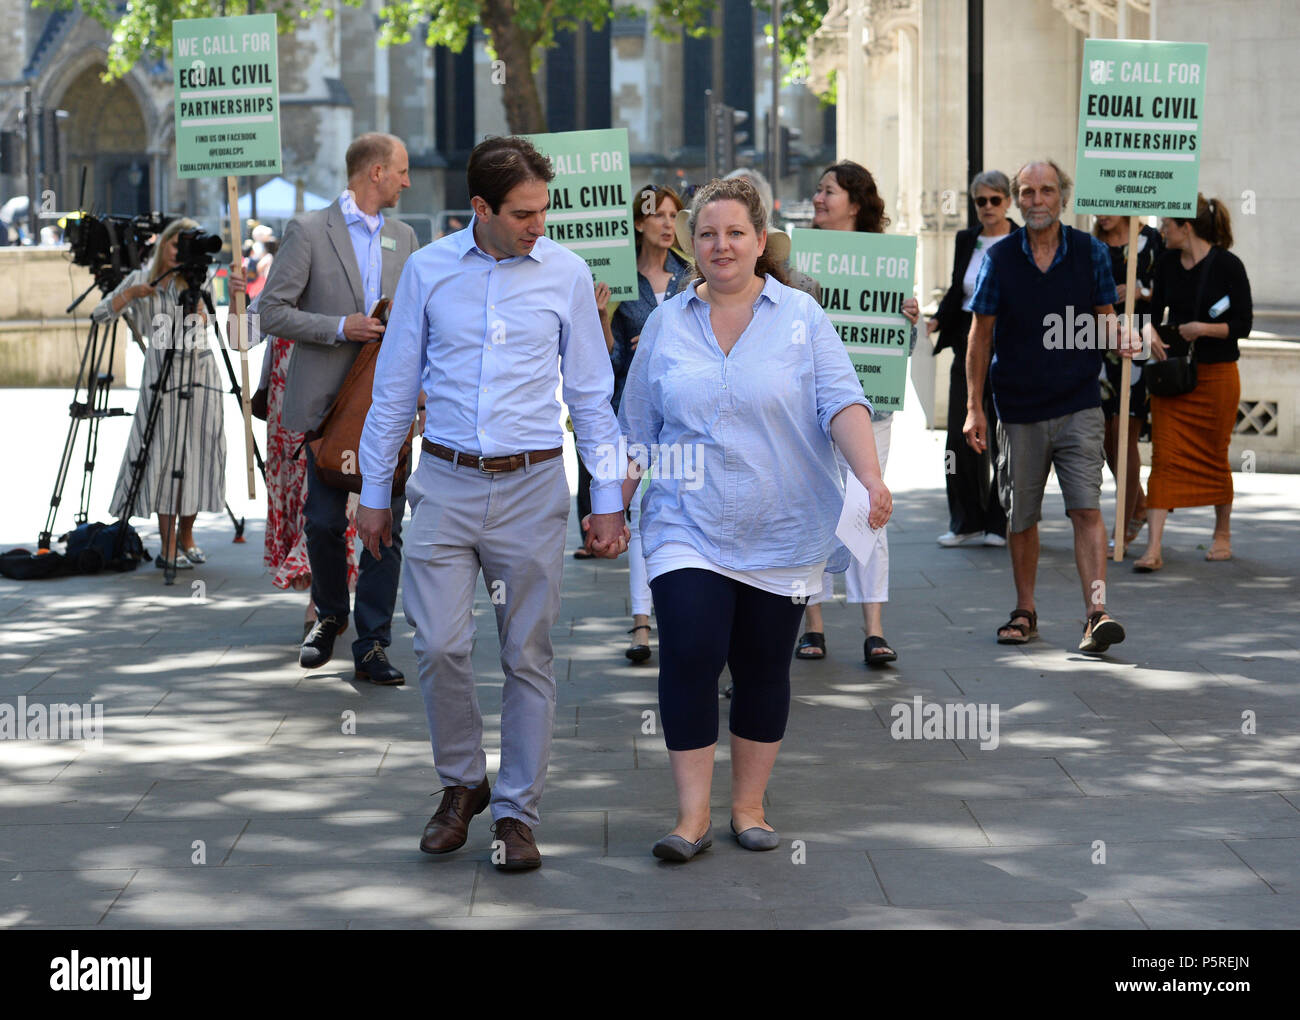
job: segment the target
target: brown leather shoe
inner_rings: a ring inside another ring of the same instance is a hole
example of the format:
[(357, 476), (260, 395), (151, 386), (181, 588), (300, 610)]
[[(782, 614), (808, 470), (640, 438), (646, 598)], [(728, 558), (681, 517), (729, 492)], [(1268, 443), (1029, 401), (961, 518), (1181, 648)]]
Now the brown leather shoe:
[(498, 819), (493, 828), (497, 840), (504, 844), (504, 847), (493, 847), (493, 862), (500, 871), (518, 871), (534, 869), (540, 867), (542, 859), (530, 828), (518, 819), (511, 817)]
[(458, 849), (466, 843), (469, 821), (487, 807), (490, 801), (490, 787), (486, 778), (478, 787), (452, 786), (444, 789), (441, 804), (425, 827), (420, 844), (420, 851), (432, 854), (448, 853)]

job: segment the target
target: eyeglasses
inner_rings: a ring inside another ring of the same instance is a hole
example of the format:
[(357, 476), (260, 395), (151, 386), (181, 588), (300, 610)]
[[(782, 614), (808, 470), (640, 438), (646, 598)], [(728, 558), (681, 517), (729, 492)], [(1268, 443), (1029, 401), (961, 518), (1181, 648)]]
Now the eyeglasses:
[(990, 205), (995, 208), (1001, 205), (1003, 200), (1003, 196), (996, 194), (991, 196), (981, 196), (974, 199), (976, 206), (982, 208), (986, 205)]

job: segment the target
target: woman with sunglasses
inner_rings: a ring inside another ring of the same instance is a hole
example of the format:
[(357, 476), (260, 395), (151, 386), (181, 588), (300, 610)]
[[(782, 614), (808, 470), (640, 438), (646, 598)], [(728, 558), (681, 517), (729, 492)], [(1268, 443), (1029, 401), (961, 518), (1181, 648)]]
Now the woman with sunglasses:
[[(934, 317), (927, 322), (927, 333), (939, 332), (935, 354), (949, 346), (953, 352), (949, 386), (945, 474), (950, 520), (950, 530), (938, 538), (938, 545), (949, 548), (980, 541), (989, 546), (1006, 546), (1006, 515), (999, 498), (995, 470), (998, 449), (990, 427), (990, 450), (976, 454), (963, 437), (967, 397), (965, 361), (967, 338), (971, 324), (971, 303), (979, 270), (988, 251), (1019, 226), (1007, 217), (1011, 205), (1010, 182), (1002, 171), (988, 170), (975, 176), (968, 191), (975, 205), (980, 225), (957, 232), (951, 284)], [(984, 399), (986, 417), (991, 423), (996, 421), (990, 384), (986, 381)]]

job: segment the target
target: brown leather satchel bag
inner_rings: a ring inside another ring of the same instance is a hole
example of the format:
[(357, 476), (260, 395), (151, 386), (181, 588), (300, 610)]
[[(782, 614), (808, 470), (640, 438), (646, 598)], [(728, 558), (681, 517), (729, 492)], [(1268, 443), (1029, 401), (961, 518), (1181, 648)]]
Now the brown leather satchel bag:
[[(362, 346), (333, 403), (318, 428), (306, 436), (315, 462), (316, 474), (319, 480), (330, 487), (361, 493), (362, 487), (359, 460), (359, 446), (366, 418), (371, 405), (375, 366), (381, 342), (371, 342)], [(393, 477), (392, 491), (395, 496), (403, 494), (410, 458), (415, 427), (414, 419), (398, 456)]]

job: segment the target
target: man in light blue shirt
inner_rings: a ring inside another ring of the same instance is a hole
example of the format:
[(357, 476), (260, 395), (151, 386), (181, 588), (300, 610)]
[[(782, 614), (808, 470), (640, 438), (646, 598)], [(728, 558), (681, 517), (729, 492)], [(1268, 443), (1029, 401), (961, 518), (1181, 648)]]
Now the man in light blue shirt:
[[(445, 796), (420, 840), (425, 853), (447, 853), (464, 846), (471, 818), (491, 804), (496, 837), (504, 846), (492, 861), (505, 871), (535, 868), (542, 862), (533, 837), (548, 762), (555, 700), (551, 630), (558, 616), (569, 493), (562, 460), (561, 408), (555, 394), (561, 380), (582, 458), (595, 465), (620, 447), (618, 425), (609, 403), (614, 380), (595, 303), (591, 273), (582, 259), (544, 236), (551, 163), (522, 138), (491, 138), (479, 145), (469, 159), (468, 180), (475, 216), (469, 227), (426, 246), (409, 260), (400, 280), (379, 361), (359, 458), (363, 483), (357, 527), (372, 555), (390, 540), (391, 517), (387, 495), (395, 459), (423, 390), (427, 412), (419, 467), (406, 488), (413, 515), (405, 530), (404, 609), (416, 631), (414, 640), (434, 755)], [(474, 590), (481, 570), (495, 610), (505, 676), (501, 713), (501, 762), (494, 793), (489, 787), (472, 663)], [(593, 482), (588, 549), (602, 556), (616, 556), (627, 548), (620, 485), (627, 461)]]

